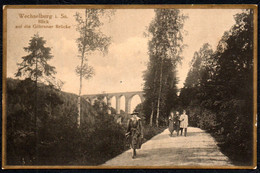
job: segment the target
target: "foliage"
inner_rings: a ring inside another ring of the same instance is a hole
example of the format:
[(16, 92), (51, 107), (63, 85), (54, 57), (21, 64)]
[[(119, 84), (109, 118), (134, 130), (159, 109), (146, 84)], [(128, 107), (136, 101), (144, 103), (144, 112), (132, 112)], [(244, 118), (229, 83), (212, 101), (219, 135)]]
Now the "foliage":
[[(101, 113), (103, 114), (98, 114), (95, 118), (95, 124), (82, 124), (81, 130), (82, 128), (80, 143), (83, 149), (80, 153), (82, 153), (82, 157), (79, 157), (78, 163), (93, 165), (101, 164), (119, 154), (125, 150), (125, 138), (124, 131), (123, 127), (116, 123), (113, 116), (109, 115), (105, 112)], [(82, 159), (83, 156), (83, 161)]]
[(38, 96), (37, 126), (38, 140), (36, 140), (35, 133), (35, 127), (33, 102), (35, 101), (31, 91), (35, 89), (33, 80), (28, 79), (21, 81), (7, 78), (7, 108), (6, 112), (7, 118), (7, 165), (53, 165), (74, 165), (85, 164), (90, 165), (100, 164), (120, 153), (124, 150), (124, 131), (120, 125), (116, 124), (113, 117), (107, 114), (106, 110), (101, 111), (99, 107), (92, 107), (86, 100), (82, 99), (82, 127), (77, 129), (77, 95), (63, 92), (52, 87), (43, 84), (39, 84), (38, 89)]
[(95, 100), (93, 107), (98, 111), (100, 112), (96, 112), (100, 115), (103, 115), (104, 113), (107, 114), (109, 108), (108, 106), (104, 101), (104, 96), (100, 96), (96, 99), (98, 100)]
[[(218, 45), (217, 49), (214, 53), (208, 44), (204, 44), (202, 48), (197, 52), (195, 52), (191, 68), (186, 79), (184, 88), (181, 90), (180, 99), (183, 106), (189, 110), (191, 118), (190, 117), (191, 124), (210, 131), (218, 136), (223, 136), (223, 151), (232, 155), (236, 155), (235, 160), (239, 160), (241, 164), (252, 164), (252, 157), (253, 117), (253, 10), (246, 10), (234, 16), (236, 23), (229, 31), (225, 32)], [(239, 150), (239, 156), (236, 154)]]
[(22, 62), (17, 64), (18, 66), (18, 70), (16, 74), (15, 75), (16, 77), (20, 77), (25, 76), (23, 77), (28, 78), (37, 82), (37, 80), (43, 83), (43, 82), (54, 85), (57, 83), (58, 84), (62, 83), (59, 81), (55, 81), (55, 79), (53, 75), (56, 73), (55, 68), (55, 67), (48, 64), (48, 61), (52, 59), (53, 57), (51, 54), (51, 48), (47, 47), (45, 47), (46, 42), (43, 38), (38, 35), (40, 34), (36, 34), (30, 39), (28, 47), (24, 47), (24, 50), (29, 53), (29, 54), (23, 57), (22, 58)]
[[(146, 118), (147, 124), (150, 120), (150, 125), (152, 125), (154, 120), (156, 121), (156, 125), (158, 126), (160, 121), (162, 122), (168, 116), (168, 112), (176, 105), (177, 99), (177, 90), (176, 86), (177, 82), (176, 71), (176, 66), (181, 60), (181, 54), (183, 47), (182, 41), (183, 39), (183, 32), (182, 32), (184, 21), (186, 17), (182, 15), (178, 9), (155, 9), (155, 17), (150, 24), (148, 31), (148, 36), (151, 37), (148, 45), (149, 47), (149, 62), (146, 70), (144, 74), (144, 78), (145, 84), (144, 83), (145, 100), (143, 108), (144, 108), (144, 112), (147, 117)], [(156, 113), (156, 118), (153, 117)]]
[(165, 126), (159, 127), (152, 127), (148, 125), (145, 125), (144, 123), (143, 128), (144, 142), (148, 141), (149, 140), (156, 135), (164, 131), (165, 130)]

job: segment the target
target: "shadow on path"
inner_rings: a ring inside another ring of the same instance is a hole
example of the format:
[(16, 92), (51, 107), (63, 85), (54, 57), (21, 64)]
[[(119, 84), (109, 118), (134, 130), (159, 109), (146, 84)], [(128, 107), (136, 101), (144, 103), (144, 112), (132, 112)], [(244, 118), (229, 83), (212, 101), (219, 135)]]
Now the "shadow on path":
[[(155, 140), (159, 140), (164, 139), (170, 137), (175, 138), (173, 137), (177, 137), (177, 138), (180, 137), (184, 136), (184, 133), (182, 136), (180, 132), (178, 137), (177, 134), (175, 131), (172, 136), (170, 136), (170, 132), (168, 130), (168, 135), (167, 133), (165, 134), (159, 135), (161, 136), (156, 136), (153, 138), (151, 139)], [(186, 137), (195, 136), (199, 136), (199, 135), (204, 133), (200, 132), (189, 132), (188, 130), (187, 135)]]

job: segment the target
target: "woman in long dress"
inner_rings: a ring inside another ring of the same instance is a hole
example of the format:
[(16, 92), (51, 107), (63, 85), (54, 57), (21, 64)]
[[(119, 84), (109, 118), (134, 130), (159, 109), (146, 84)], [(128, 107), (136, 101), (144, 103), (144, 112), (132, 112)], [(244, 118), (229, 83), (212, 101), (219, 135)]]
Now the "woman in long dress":
[(169, 127), (170, 136), (172, 136), (172, 134), (175, 128), (174, 125), (175, 127), (175, 120), (174, 113), (172, 112), (170, 112), (169, 121), (169, 125), (168, 129)]
[(180, 116), (178, 111), (176, 111), (175, 124), (175, 129), (177, 133), (177, 136), (179, 136), (180, 124)]
[(142, 144), (143, 133), (143, 129), (141, 121), (141, 117), (140, 119), (137, 115), (138, 115), (137, 111), (130, 115), (134, 115), (128, 120), (127, 127), (127, 131), (126, 136), (127, 134), (130, 144), (130, 146), (133, 150), (132, 155), (133, 160), (136, 156), (136, 149), (140, 149)]

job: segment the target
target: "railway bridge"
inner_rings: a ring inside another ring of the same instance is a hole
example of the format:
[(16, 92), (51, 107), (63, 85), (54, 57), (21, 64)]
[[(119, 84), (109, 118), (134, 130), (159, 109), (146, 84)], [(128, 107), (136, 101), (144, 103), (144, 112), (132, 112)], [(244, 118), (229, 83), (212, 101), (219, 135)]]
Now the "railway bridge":
[(144, 99), (144, 95), (143, 97), (144, 92), (142, 91), (133, 91), (131, 92), (123, 92), (111, 93), (93, 94), (87, 95), (83, 95), (83, 99), (84, 98), (89, 101), (92, 106), (93, 104), (95, 99), (100, 96), (104, 96), (107, 100), (107, 104), (110, 108), (111, 106), (111, 100), (115, 95), (116, 101), (116, 113), (119, 114), (120, 114), (120, 100), (123, 95), (125, 98), (125, 112), (128, 114), (130, 114), (131, 108), (131, 101), (134, 96), (137, 95), (139, 96), (142, 103), (143, 103)]

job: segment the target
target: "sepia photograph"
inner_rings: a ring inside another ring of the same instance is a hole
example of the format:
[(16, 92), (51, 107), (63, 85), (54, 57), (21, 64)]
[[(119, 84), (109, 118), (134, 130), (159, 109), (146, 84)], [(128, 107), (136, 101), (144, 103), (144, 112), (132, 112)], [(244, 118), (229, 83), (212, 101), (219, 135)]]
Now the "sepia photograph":
[(134, 169), (138, 168), (147, 169), (159, 168), (180, 169), (256, 169), (256, 139), (257, 56), (257, 5), (251, 5), (46, 5), (8, 5), (3, 7), (3, 58), (2, 151), (2, 169)]

